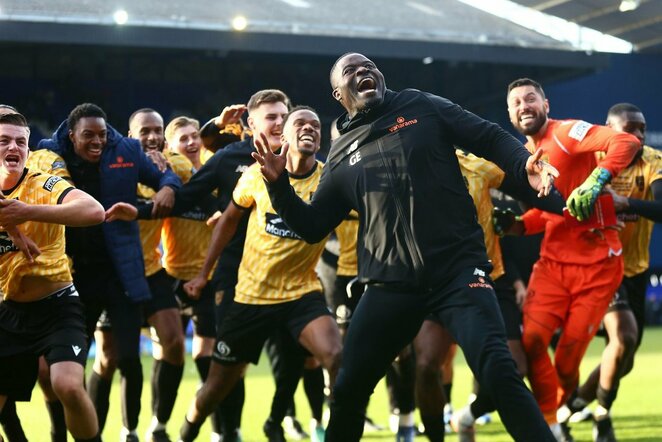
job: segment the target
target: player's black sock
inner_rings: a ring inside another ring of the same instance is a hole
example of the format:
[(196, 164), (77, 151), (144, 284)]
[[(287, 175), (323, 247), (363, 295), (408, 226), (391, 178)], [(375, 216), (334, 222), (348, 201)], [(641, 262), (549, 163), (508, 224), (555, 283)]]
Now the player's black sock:
[(224, 433), (231, 432), (241, 427), (241, 421), (244, 403), (245, 401), (245, 382), (243, 377), (237, 381), (237, 382), (233, 389), (221, 403), (218, 408), (222, 417)]
[(141, 363), (139, 358), (127, 358), (119, 361), (118, 365), (121, 375), (122, 413), (122, 420), (124, 427), (131, 431), (136, 429), (140, 412), (141, 404), (141, 397), (143, 382), (143, 376)]
[(97, 414), (100, 432), (103, 431), (107, 417), (109, 408), (109, 399), (112, 382), (103, 378), (93, 370), (89, 377), (87, 385), (88, 393), (92, 401)]
[(19, 418), (16, 411), (15, 401), (7, 399), (0, 413), (0, 423), (9, 441), (16, 442), (28, 442), (24, 432)]
[(46, 406), (48, 411), (51, 423), (51, 442), (67, 442), (67, 430), (63, 406), (61, 402), (56, 400), (51, 402), (46, 402)]
[(321, 422), (325, 397), (324, 392), (325, 385), (324, 380), (324, 374), (321, 366), (313, 369), (304, 369), (303, 378), (304, 389), (311, 409), (312, 418), (316, 419), (319, 422)]
[(154, 415), (160, 423), (166, 423), (170, 419), (183, 373), (183, 365), (175, 365), (163, 360), (154, 360), (152, 375), (152, 411)]
[(596, 393), (596, 397), (598, 404), (608, 410), (610, 410), (611, 407), (616, 398), (618, 390), (616, 387), (610, 390), (606, 390), (599, 385)]
[(180, 430), (180, 442), (191, 442), (195, 440), (199, 433), (202, 425), (204, 421), (197, 423), (191, 423), (185, 418), (184, 422)]
[(207, 378), (209, 371), (212, 358), (211, 356), (201, 356), (197, 358), (196, 357), (195, 362), (197, 370), (199, 374), (200, 379), (204, 382)]
[(431, 442), (443, 442), (445, 434), (445, 428), (443, 418), (443, 413), (439, 415), (421, 415), (421, 419), (424, 425), (425, 429), (425, 434)]

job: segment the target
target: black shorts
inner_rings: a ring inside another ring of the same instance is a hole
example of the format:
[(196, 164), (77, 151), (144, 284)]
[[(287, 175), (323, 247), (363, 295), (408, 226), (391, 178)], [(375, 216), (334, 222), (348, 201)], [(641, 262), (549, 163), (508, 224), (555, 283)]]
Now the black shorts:
[(522, 334), (522, 313), (516, 301), (516, 297), (514, 288), (504, 282), (500, 282), (501, 278), (500, 278), (495, 281), (495, 291), (498, 303), (505, 327), (506, 336), (508, 340), (521, 340)]
[(168, 274), (164, 269), (160, 269), (159, 271), (151, 275), (146, 278), (151, 292), (151, 299), (145, 302), (143, 305), (144, 319), (148, 318), (158, 311), (179, 307), (175, 294), (176, 280)]
[[(640, 343), (643, 335), (643, 329), (645, 325), (645, 303), (646, 291), (649, 278), (648, 271), (630, 277), (624, 276), (621, 284), (615, 294), (608, 308), (608, 312), (627, 310), (632, 311), (636, 321), (638, 329), (638, 344)], [(602, 327), (598, 334), (606, 337), (606, 333)]]
[(298, 340), (300, 334), (306, 325), (318, 317), (331, 314), (326, 305), (324, 297), (321, 292), (312, 292), (294, 301), (276, 304), (264, 305), (252, 305), (237, 303), (232, 304), (219, 328), (213, 358), (220, 363), (231, 364), (245, 362), (257, 364), (265, 341), (276, 330), (280, 327), (284, 327), (294, 339)]
[(38, 357), (43, 355), (49, 365), (65, 361), (77, 362), (85, 367), (88, 349), (84, 310), (75, 287), (71, 285), (54, 293), (39, 301), (23, 303), (7, 300), (0, 304), (0, 395), (6, 395), (18, 401), (29, 400), (37, 377)]
[(175, 285), (175, 295), (178, 302), (184, 327), (185, 327), (189, 320), (193, 320), (193, 325), (194, 333), (198, 336), (216, 338), (216, 329), (214, 303), (214, 289), (211, 283), (207, 284), (202, 291), (199, 299), (195, 300), (190, 298), (186, 293), (183, 286), (187, 281), (177, 279)]
[(140, 339), (141, 327), (143, 323), (142, 304), (133, 302), (126, 296), (124, 288), (120, 280), (112, 266), (86, 266), (80, 265), (74, 267), (74, 283), (80, 294), (85, 310), (88, 333), (91, 339), (101, 314), (105, 309), (110, 323), (106, 324), (114, 336), (118, 360), (122, 361), (128, 358), (135, 359), (140, 358)]

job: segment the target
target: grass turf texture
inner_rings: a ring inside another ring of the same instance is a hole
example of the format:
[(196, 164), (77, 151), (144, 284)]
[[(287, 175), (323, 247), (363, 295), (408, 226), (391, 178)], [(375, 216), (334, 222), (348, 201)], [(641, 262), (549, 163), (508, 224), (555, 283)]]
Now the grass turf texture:
[[(642, 346), (639, 350), (633, 372), (624, 380), (612, 413), (618, 441), (662, 442), (662, 328), (646, 328)], [(268, 414), (274, 387), (266, 356), (262, 355), (259, 366), (251, 366), (247, 378), (247, 395), (242, 424), (243, 441), (248, 442), (265, 440), (261, 428)], [(31, 403), (18, 403), (18, 411), (30, 442), (50, 442), (50, 423), (39, 388), (35, 387)], [(195, 366), (188, 358), (173, 417), (167, 428), (172, 439), (176, 441), (181, 422), (198, 385), (198, 378)], [(471, 376), (462, 356), (458, 355), (456, 359), (452, 402), (455, 410), (463, 406), (471, 389)], [(118, 378), (116, 377), (111, 395), (111, 408), (103, 437), (105, 441), (118, 441), (121, 427)], [(138, 431), (141, 441), (151, 420), (149, 376), (151, 372), (151, 358), (143, 358), (143, 370), (145, 377), (142, 406)], [(377, 423), (387, 427), (389, 413), (386, 392), (382, 381), (373, 394), (368, 413)], [(478, 428), (477, 439), (482, 442), (498, 442), (511, 440), (494, 413), (494, 422)], [(582, 376), (586, 376), (598, 362), (604, 343), (601, 338), (596, 338), (592, 343), (582, 365)], [(296, 393), (297, 415), (307, 430), (310, 416), (309, 409), (301, 386)], [(583, 422), (572, 425), (572, 434), (578, 442), (591, 440), (591, 422)], [(387, 431), (364, 434), (364, 440), (394, 440), (395, 436)], [(210, 424), (207, 420), (197, 440), (210, 441)], [(446, 440), (454, 441), (458, 436), (448, 434)]]

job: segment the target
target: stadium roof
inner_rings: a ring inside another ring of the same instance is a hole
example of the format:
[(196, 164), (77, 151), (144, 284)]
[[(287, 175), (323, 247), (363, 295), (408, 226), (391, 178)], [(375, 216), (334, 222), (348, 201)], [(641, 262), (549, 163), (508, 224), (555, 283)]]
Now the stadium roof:
[(637, 52), (648, 53), (662, 53), (662, 1), (658, 0), (513, 0), (514, 2), (548, 14), (563, 18), (567, 20), (631, 42)]
[[(373, 56), (408, 58), (496, 62), (500, 63), (588, 67), (604, 64), (603, 57), (575, 50), (572, 44), (549, 37), (456, 0), (407, 0), (399, 1), (365, 0), (359, 3), (352, 0), (261, 0), (239, 2), (226, 0), (200, 0), (185, 2), (170, 0), (0, 0), (0, 41), (17, 42), (102, 45), (215, 50), (220, 52), (245, 51), (323, 55), (333, 55), (348, 51), (361, 51)], [(232, 29), (232, 19), (240, 15), (246, 18), (247, 26), (243, 33)], [(126, 23), (122, 26), (117, 25), (113, 15), (119, 10), (126, 10)]]

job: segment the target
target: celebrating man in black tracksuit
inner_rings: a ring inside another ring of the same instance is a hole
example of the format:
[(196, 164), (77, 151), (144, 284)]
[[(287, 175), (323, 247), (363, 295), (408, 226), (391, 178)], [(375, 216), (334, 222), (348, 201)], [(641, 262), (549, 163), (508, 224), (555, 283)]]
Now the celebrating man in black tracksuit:
[(555, 171), (540, 159), (540, 151), (531, 157), (521, 144), (498, 126), (482, 119), (443, 98), (415, 90), (395, 92), (386, 89), (384, 78), (373, 62), (360, 54), (350, 53), (340, 57), (331, 69), (332, 94), (348, 112), (337, 122), (341, 135), (334, 143), (319, 186), (309, 206), (295, 195), (284, 172), (286, 144), (279, 155), (272, 154), (265, 137), (257, 137), (259, 152), (254, 154), (267, 180), (273, 205), (289, 227), (309, 242), (321, 241), (353, 208), (359, 213), (360, 224), (358, 248), (359, 279), (369, 285), (357, 309), (347, 336), (342, 367), (335, 386), (327, 441), (356, 441), (361, 437), (365, 407), (375, 386), (399, 351), (414, 338), (426, 316), (432, 314), (446, 326), (463, 349), (469, 365), (483, 388), (488, 390), (508, 431), (518, 441), (555, 441), (532, 396), (519, 377), (507, 347), (505, 334), (489, 274), (491, 266), (486, 255), (482, 231), (476, 220), (476, 212), (463, 180), (454, 150), (455, 145), (495, 162), (522, 186), (530, 185), (542, 195), (549, 192)]

